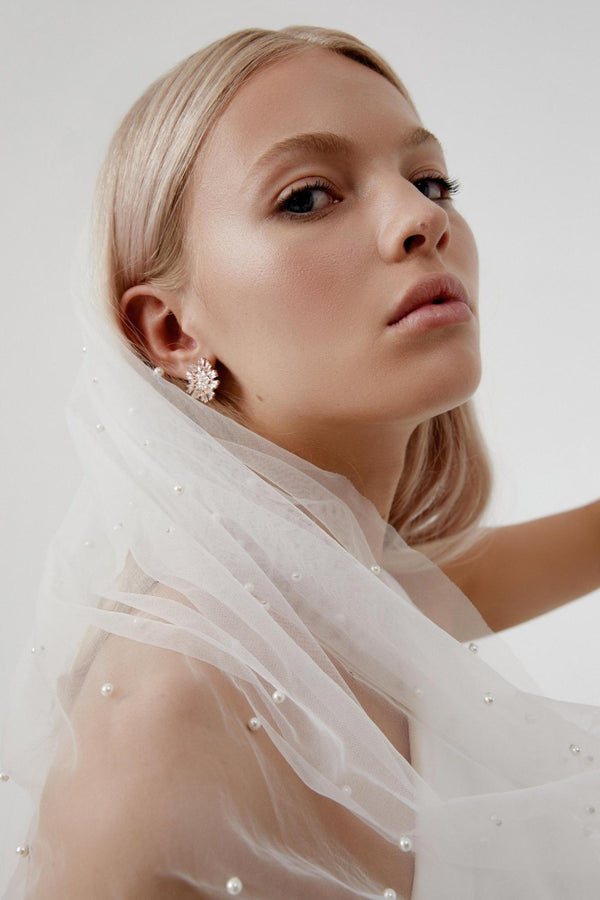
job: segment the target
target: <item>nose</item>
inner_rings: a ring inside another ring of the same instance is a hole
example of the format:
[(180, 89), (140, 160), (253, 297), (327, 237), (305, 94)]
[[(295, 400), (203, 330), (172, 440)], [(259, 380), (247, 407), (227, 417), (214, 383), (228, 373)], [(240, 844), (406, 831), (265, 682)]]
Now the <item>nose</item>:
[(410, 182), (403, 180), (400, 186), (396, 185), (393, 191), (386, 191), (385, 210), (379, 236), (379, 251), (384, 260), (394, 262), (420, 253), (425, 255), (445, 249), (450, 239), (450, 224), (448, 215), (441, 202), (429, 199)]

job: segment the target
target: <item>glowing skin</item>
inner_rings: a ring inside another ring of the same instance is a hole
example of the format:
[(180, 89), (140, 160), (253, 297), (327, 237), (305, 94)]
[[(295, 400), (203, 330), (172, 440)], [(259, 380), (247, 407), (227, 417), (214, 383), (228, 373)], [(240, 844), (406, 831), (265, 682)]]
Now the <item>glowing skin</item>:
[[(155, 353), (168, 372), (183, 378), (186, 366), (201, 354), (217, 362), (222, 383), (232, 392), (252, 429), (325, 468), (343, 472), (386, 516), (402, 469), (405, 445), (415, 425), (468, 399), (480, 377), (477, 316), (477, 255), (472, 233), (445, 191), (426, 179), (448, 175), (441, 148), (435, 140), (405, 142), (422, 124), (410, 103), (383, 77), (356, 62), (322, 49), (311, 49), (262, 69), (240, 89), (212, 132), (190, 184), (187, 244), (193, 287), (170, 302), (182, 330), (167, 351)], [(390, 314), (406, 292), (427, 275), (448, 272), (463, 281), (474, 314), (458, 324), (434, 328), (389, 328)], [(311, 132), (334, 134), (350, 142), (350, 150), (299, 149), (252, 169), (270, 147), (291, 136)], [(323, 187), (297, 196), (285, 213), (277, 205), (294, 190), (317, 182)]]

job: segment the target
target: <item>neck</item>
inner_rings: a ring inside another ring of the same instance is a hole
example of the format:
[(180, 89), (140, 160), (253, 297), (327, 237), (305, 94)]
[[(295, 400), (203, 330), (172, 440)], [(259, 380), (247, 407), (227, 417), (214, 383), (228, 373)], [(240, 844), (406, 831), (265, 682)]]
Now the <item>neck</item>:
[(399, 481), (402, 475), (407, 444), (414, 427), (398, 423), (339, 424), (296, 421), (292, 424), (256, 422), (247, 419), (248, 426), (267, 439), (322, 469), (340, 474), (346, 477), (362, 495), (371, 501), (383, 519), (388, 522)]

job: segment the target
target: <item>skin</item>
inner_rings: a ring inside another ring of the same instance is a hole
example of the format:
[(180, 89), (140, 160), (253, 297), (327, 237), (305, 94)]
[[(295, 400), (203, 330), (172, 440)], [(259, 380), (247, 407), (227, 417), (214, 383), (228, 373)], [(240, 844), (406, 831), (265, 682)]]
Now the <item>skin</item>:
[[(252, 429), (322, 467), (346, 473), (386, 518), (402, 469), (405, 447), (415, 425), (468, 399), (478, 381), (477, 256), (471, 231), (448, 198), (424, 193), (424, 175), (447, 175), (440, 147), (434, 142), (408, 147), (402, 141), (421, 124), (411, 104), (385, 79), (364, 67), (326, 51), (312, 50), (262, 70), (240, 90), (216, 126), (190, 184), (187, 247), (191, 275), (185, 290), (169, 293), (144, 284), (133, 287), (122, 298), (123, 313), (153, 361), (178, 379), (202, 355), (217, 363), (222, 381)], [(181, 793), (182, 806), (219, 808), (210, 793), (225, 766), (234, 794), (254, 810), (266, 834), (277, 834), (282, 823), (271, 821), (264, 772), (257, 767), (254, 745), (261, 741), (270, 780), (276, 775), (314, 825), (320, 824), (352, 858), (409, 897), (412, 890), (412, 857), (397, 859), (382, 842), (336, 804), (305, 787), (291, 771), (263, 732), (231, 745), (221, 716), (224, 707), (241, 723), (252, 713), (239, 691), (209, 667), (196, 669), (180, 654), (135, 642), (123, 654), (118, 636), (104, 641), (91, 666), (70, 715), (80, 754), (77, 767), (68, 752), (58, 758), (45, 787), (34, 863), (40, 877), (31, 899), (105, 898), (111, 882), (126, 900), (203, 898), (206, 894), (177, 877), (160, 877), (161, 863), (184, 873), (199, 848), (180, 840), (171, 848), (162, 791), (148, 791), (149, 782)], [(495, 628), (503, 628), (541, 613), (600, 585), (600, 503), (556, 516), (491, 531), (483, 543), (446, 569)], [(403, 294), (426, 274), (448, 271), (463, 280), (474, 315), (465, 323), (431, 330), (387, 329), (390, 314)], [(266, 149), (283, 138), (306, 131), (329, 131), (352, 140), (352, 157), (328, 157), (302, 152), (271, 168), (258, 180), (249, 170)], [(359, 702), (396, 748), (411, 759), (406, 721), (366, 687), (352, 684)], [(277, 210), (278, 199), (317, 177), (333, 188), (312, 195), (318, 213), (304, 221), (292, 221)], [(107, 671), (125, 691), (108, 702), (97, 691)], [(98, 782), (109, 789), (100, 797)], [(229, 690), (228, 706), (219, 702)]]
[[(202, 354), (217, 364), (222, 379), (251, 429), (318, 465), (347, 475), (387, 519), (402, 468), (406, 443), (417, 424), (466, 400), (480, 381), (477, 309), (478, 253), (470, 229), (449, 198), (431, 199), (414, 184), (424, 177), (448, 175), (441, 147), (433, 140), (415, 148), (402, 143), (422, 123), (408, 100), (382, 76), (351, 60), (321, 49), (312, 49), (261, 70), (241, 88), (216, 125), (190, 183), (187, 241), (191, 286), (174, 297), (140, 285), (124, 295), (124, 307), (146, 338), (154, 359), (170, 374), (183, 379), (186, 368)], [(467, 323), (425, 331), (387, 328), (391, 313), (407, 290), (427, 275), (448, 272), (462, 279), (474, 313)], [(294, 153), (257, 174), (251, 167), (271, 145), (298, 133), (327, 131), (352, 140), (351, 158), (304, 151)], [(332, 188), (312, 194), (317, 213), (291, 220), (276, 205), (292, 188), (305, 186), (317, 177)], [(165, 310), (176, 313), (178, 332), (165, 327)]]
[[(260, 879), (278, 877), (277, 866), (256, 869), (256, 861), (228, 824), (228, 804), (223, 791), (231, 793), (238, 810), (251, 809), (256, 840), (268, 847), (293, 835), (292, 846), (310, 847), (315, 859), (321, 859), (320, 844), (328, 844), (379, 884), (393, 884), (401, 898), (412, 896), (413, 856), (402, 854), (343, 806), (309, 788), (294, 772), (263, 728), (253, 733), (244, 725), (254, 713), (245, 696), (227, 674), (178, 652), (112, 635), (101, 641), (69, 712), (69, 728), (63, 735), (40, 804), (40, 822), (31, 859), (29, 900), (212, 900), (222, 894), (206, 888), (219, 869), (219, 858), (232, 861), (251, 897), (260, 897)], [(400, 753), (410, 759), (406, 719), (391, 708), (386, 699), (346, 674), (363, 709)], [(335, 898), (335, 890), (305, 894), (305, 880), (297, 892), (284, 890), (281, 896)], [(287, 811), (276, 816), (269, 796), (273, 790), (286, 794)], [(98, 691), (108, 672), (119, 688), (109, 702)], [(187, 598), (163, 586), (156, 586), (154, 593), (186, 606)], [(173, 816), (190, 827), (173, 829)], [(78, 752), (75, 765), (73, 738)], [(303, 834), (302, 822), (311, 827)], [(185, 882), (190, 873), (194, 883)]]
[[(468, 399), (480, 378), (478, 330), (478, 259), (472, 232), (447, 195), (436, 192), (425, 178), (448, 175), (442, 149), (434, 140), (413, 147), (404, 141), (422, 123), (410, 102), (386, 79), (356, 62), (322, 49), (310, 49), (261, 69), (238, 91), (211, 133), (188, 186), (186, 247), (190, 274), (185, 288), (171, 293), (146, 284), (133, 286), (122, 298), (122, 312), (131, 332), (139, 333), (144, 351), (171, 376), (185, 380), (185, 371), (203, 355), (217, 365), (222, 385), (251, 429), (322, 468), (346, 475), (387, 520), (402, 470), (407, 442), (417, 424)], [(600, 501), (575, 510), (531, 522), (493, 529), (469, 554), (443, 567), (495, 631), (518, 624), (600, 587)], [(387, 327), (392, 312), (407, 290), (431, 273), (451, 273), (463, 282), (473, 316), (462, 324), (426, 330)], [(281, 140), (303, 132), (330, 132), (352, 141), (351, 155), (296, 152), (258, 172), (253, 168), (264, 152)], [(325, 187), (307, 194), (284, 214), (278, 205), (294, 189), (309, 186), (318, 178)], [(311, 215), (300, 214), (309, 201), (314, 205)]]

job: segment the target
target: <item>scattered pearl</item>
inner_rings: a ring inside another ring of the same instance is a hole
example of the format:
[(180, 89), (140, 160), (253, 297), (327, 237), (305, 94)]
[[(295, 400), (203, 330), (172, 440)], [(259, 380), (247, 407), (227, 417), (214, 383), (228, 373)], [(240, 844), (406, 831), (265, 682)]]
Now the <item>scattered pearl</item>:
[(93, 384), (97, 384), (99, 380), (96, 376), (93, 376), (91, 380)]
[(499, 827), (502, 826), (503, 823), (502, 819), (497, 816), (497, 815), (494, 814), (490, 816), (490, 821)]
[(344, 784), (341, 789), (342, 791), (343, 792), (349, 796), (352, 794), (352, 789), (350, 785), (346, 784)]
[(573, 755), (577, 755), (580, 754), (581, 750), (580, 746), (576, 744), (571, 744), (569, 749)]
[(488, 706), (489, 705), (493, 704), (494, 700), (494, 695), (488, 692), (484, 696), (484, 704), (485, 702)]
[(135, 407), (129, 407), (128, 410), (128, 414), (131, 415), (135, 414), (137, 410), (136, 409)]
[(0, 774), (0, 781), (3, 782), (7, 782), (9, 779), (9, 775), (3, 772), (1, 773)]
[(117, 531), (123, 528), (123, 524), (122, 522), (118, 522), (113, 525), (113, 531)]
[(396, 892), (395, 890), (391, 888), (386, 888), (383, 893), (383, 897), (387, 900), (396, 900), (397, 896)]
[(114, 685), (111, 683), (104, 683), (101, 688), (101, 694), (105, 697), (109, 697), (113, 694), (114, 690)]
[(291, 579), (294, 581), (298, 581), (301, 580), (301, 574), (297, 572), (293, 572), (291, 575)]
[[(381, 574), (381, 568), (379, 565), (375, 564), (370, 567), (370, 568), (373, 573), (377, 575)], [(395, 898), (395, 893), (393, 895)]]
[(234, 876), (227, 881), (226, 888), (228, 894), (233, 895), (241, 894), (243, 887), (242, 881), (239, 878)]
[(85, 540), (83, 546), (86, 548), (92, 548), (94, 545), (92, 541), (90, 540)]
[(163, 377), (165, 373), (163, 368), (159, 366), (156, 366), (153, 370), (154, 375), (158, 377)]
[(423, 695), (423, 690), (420, 688), (415, 688), (414, 693), (417, 697), (422, 697)]
[(256, 589), (254, 583), (250, 582), (246, 582), (243, 586), (245, 590), (252, 594), (254, 594), (254, 593)]
[(28, 856), (30, 851), (29, 845), (25, 844), (26, 845), (21, 845), (16, 848), (16, 853), (19, 857), (24, 858)]
[(272, 698), (275, 703), (280, 704), (284, 702), (285, 696), (283, 692), (279, 690), (275, 690), (272, 694)]
[(479, 649), (478, 645), (476, 643), (472, 642), (468, 644), (468, 649), (473, 653), (478, 653)]
[(169, 525), (166, 529), (166, 533), (169, 534), (171, 534), (175, 532), (175, 526), (171, 525)]
[(250, 718), (247, 724), (248, 729), (255, 732), (259, 730), (261, 726), (261, 721), (255, 716)]
[(85, 353), (87, 352), (87, 346), (83, 345), (85, 346), (82, 346), (82, 352)]
[(175, 484), (173, 487), (174, 492), (180, 494), (183, 492), (183, 486), (179, 484)]
[(270, 604), (269, 601), (266, 600), (261, 598), (259, 601), (262, 606), (267, 610), (271, 609), (270, 608)]
[(148, 447), (152, 446), (152, 441), (149, 439), (144, 439), (143, 444), (143, 446), (147, 448)]
[(412, 849), (412, 842), (410, 838), (406, 836), (402, 836), (399, 841), (399, 845), (400, 849), (404, 852), (410, 852)]
[(97, 423), (96, 426), (96, 430), (99, 432), (103, 432), (105, 429), (104, 425), (101, 423)]

